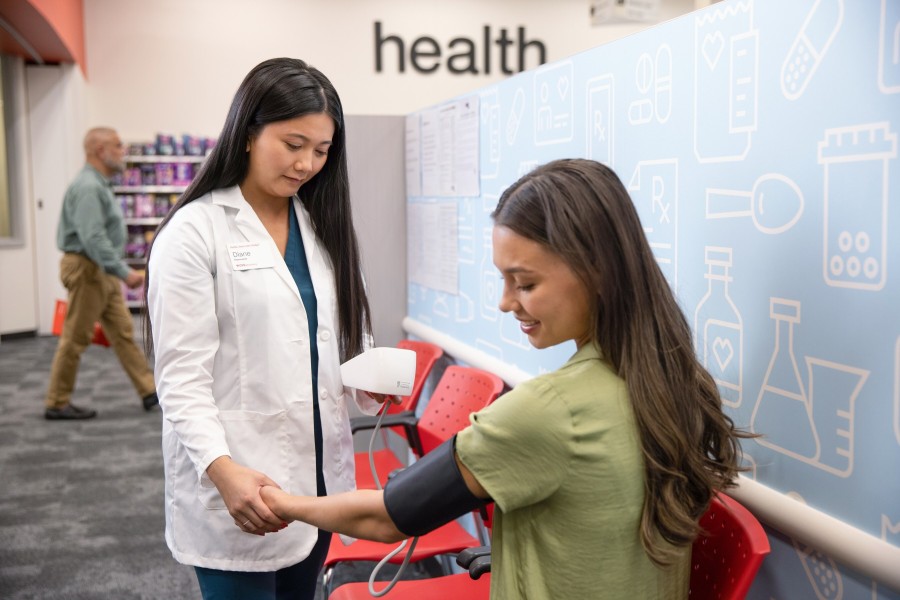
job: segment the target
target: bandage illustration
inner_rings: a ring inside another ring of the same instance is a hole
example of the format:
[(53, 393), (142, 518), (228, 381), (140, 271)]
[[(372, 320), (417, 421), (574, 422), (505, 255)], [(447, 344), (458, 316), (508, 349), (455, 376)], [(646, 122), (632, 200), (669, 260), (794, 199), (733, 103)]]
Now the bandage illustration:
[(825, 281), (830, 286), (852, 288), (863, 290), (879, 290), (884, 287), (887, 274), (889, 179), (889, 161), (897, 156), (897, 135), (889, 130), (889, 122), (880, 122), (826, 130), (824, 139), (818, 144), (818, 162), (824, 166), (824, 245), (823, 268)]
[(802, 192), (794, 181), (784, 175), (773, 173), (769, 173), (759, 177), (749, 192), (744, 190), (710, 188), (706, 190), (706, 219), (740, 218), (750, 217), (756, 228), (764, 234), (777, 234), (785, 232), (795, 225), (803, 214), (804, 206), (804, 197)]
[(775, 322), (775, 336), (774, 349), (751, 417), (750, 430), (763, 436), (756, 440), (759, 444), (840, 477), (848, 477), (853, 471), (855, 439), (855, 403), (870, 371), (814, 357), (805, 357), (808, 386), (805, 386), (794, 351), (794, 326), (800, 323), (800, 302), (778, 298), (770, 298), (770, 316)]
[(694, 118), (693, 127), (695, 156), (702, 163), (734, 161), (744, 158), (750, 150), (752, 133), (757, 129), (758, 83), (758, 30), (754, 28), (753, 12), (754, 0), (726, 3), (723, 7), (701, 12), (695, 19), (694, 44)]
[(501, 136), (499, 92), (497, 88), (492, 88), (480, 94), (480, 107), (481, 127), (487, 134), (482, 136), (482, 151), (487, 160), (482, 160), (482, 169), (481, 178), (486, 179), (496, 178), (499, 174), (499, 167), (501, 159)]
[(705, 250), (705, 261), (707, 270), (704, 276), (708, 283), (708, 289), (696, 309), (694, 319), (695, 345), (699, 352), (703, 364), (713, 377), (718, 387), (724, 404), (733, 407), (741, 406), (743, 389), (743, 320), (729, 293), (730, 271), (732, 264), (732, 248), (707, 246)]
[(511, 146), (516, 143), (518, 135), (525, 109), (525, 93), (522, 88), (518, 88), (515, 93), (512, 107), (507, 119), (506, 130), (506, 143)]
[(677, 287), (678, 215), (678, 159), (663, 159), (654, 161), (642, 161), (637, 164), (628, 184), (628, 190), (640, 214), (648, 240), (658, 264), (672, 287)]
[(782, 66), (781, 77), (781, 86), (784, 96), (792, 101), (798, 99), (803, 93), (823, 59), (827, 51), (838, 32), (842, 23), (844, 11), (843, 0), (816, 0), (789, 50)]
[(879, 32), (878, 68), (879, 82), (879, 88), (883, 94), (900, 93), (900, 4), (894, 0), (881, 0), (881, 22)]
[[(834, 560), (830, 557), (808, 545), (792, 538), (793, 545), (818, 600), (843, 600), (843, 581), (842, 576)], [(806, 504), (805, 500), (797, 492), (789, 492), (787, 495), (797, 501)]]
[(614, 79), (612, 75), (606, 75), (588, 80), (586, 87), (587, 158), (592, 159), (610, 166), (614, 165)]
[(574, 103), (573, 78), (573, 65), (570, 60), (547, 67), (538, 68), (533, 77), (534, 89), (534, 145), (556, 144), (572, 140), (574, 136)]

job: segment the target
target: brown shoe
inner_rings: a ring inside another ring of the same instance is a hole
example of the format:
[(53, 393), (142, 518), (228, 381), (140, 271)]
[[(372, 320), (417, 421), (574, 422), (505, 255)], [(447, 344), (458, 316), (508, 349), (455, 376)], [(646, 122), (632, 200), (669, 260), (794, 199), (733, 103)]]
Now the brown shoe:
[(68, 420), (89, 419), (97, 416), (97, 412), (92, 409), (85, 409), (77, 407), (71, 403), (62, 407), (56, 408), (46, 408), (44, 416), (46, 420)]

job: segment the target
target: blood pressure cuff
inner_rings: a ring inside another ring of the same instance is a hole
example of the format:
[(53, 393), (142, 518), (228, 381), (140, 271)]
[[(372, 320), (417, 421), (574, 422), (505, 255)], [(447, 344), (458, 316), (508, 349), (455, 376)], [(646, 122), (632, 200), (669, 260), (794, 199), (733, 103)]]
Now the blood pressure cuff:
[(478, 498), (469, 491), (455, 460), (455, 435), (411, 465), (390, 478), (384, 488), (384, 501), (388, 513), (397, 528), (408, 536), (420, 536), (456, 518), (484, 505), (486, 501)]

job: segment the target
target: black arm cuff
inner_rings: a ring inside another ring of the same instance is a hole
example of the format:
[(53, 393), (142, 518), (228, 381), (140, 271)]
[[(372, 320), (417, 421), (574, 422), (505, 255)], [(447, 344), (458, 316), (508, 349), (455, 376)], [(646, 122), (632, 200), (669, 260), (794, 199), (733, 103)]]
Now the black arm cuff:
[(408, 536), (419, 536), (485, 504), (485, 500), (477, 498), (467, 487), (455, 460), (455, 436), (427, 454), (408, 468), (404, 469), (388, 480), (384, 490), (384, 502), (388, 513), (397, 528)]

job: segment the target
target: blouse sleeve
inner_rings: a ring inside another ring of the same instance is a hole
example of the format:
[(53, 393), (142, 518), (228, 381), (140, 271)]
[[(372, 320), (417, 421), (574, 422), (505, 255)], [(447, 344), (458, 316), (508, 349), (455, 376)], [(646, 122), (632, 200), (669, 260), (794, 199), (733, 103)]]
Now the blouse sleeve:
[(456, 448), (459, 458), (502, 510), (506, 512), (542, 501), (552, 495), (566, 478), (570, 463), (573, 432), (572, 415), (567, 405), (554, 388), (537, 378), (524, 383), (502, 396), (491, 405), (470, 417), (471, 425), (457, 435)]

